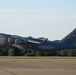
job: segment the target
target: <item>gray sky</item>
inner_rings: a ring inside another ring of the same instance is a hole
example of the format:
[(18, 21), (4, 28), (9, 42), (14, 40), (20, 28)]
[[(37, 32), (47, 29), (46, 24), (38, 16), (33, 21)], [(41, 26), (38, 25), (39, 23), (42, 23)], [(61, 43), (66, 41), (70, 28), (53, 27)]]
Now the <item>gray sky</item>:
[(67, 35), (69, 33), (75, 28), (76, 28), (76, 0), (0, 0), (0, 33), (5, 33), (10, 34), (23, 36), (27, 37), (28, 36), (32, 36), (37, 38), (38, 37), (43, 37), (51, 39), (49, 40), (61, 39)]

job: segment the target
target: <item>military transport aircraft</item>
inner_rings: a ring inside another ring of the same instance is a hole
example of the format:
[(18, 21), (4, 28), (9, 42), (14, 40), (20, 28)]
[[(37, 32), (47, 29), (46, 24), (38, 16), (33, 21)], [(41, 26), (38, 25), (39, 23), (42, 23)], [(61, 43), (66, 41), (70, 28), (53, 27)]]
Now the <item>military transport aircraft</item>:
[(75, 55), (76, 53), (76, 27), (71, 33), (66, 36), (66, 37), (59, 41), (51, 41), (46, 38), (39, 38), (27, 37), (23, 37), (15, 35), (10, 35), (1, 33), (0, 36), (0, 45), (4, 45), (16, 47), (20, 49), (26, 50), (24, 51), (28, 53), (32, 54), (30, 53), (37, 54), (50, 55), (52, 53), (54, 53), (62, 55)]

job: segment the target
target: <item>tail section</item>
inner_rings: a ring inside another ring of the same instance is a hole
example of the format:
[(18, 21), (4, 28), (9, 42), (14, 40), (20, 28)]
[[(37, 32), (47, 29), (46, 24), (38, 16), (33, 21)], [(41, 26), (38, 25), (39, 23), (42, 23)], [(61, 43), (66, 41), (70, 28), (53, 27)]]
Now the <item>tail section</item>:
[(64, 38), (60, 41), (71, 45), (72, 45), (76, 47), (76, 27), (73, 31)]

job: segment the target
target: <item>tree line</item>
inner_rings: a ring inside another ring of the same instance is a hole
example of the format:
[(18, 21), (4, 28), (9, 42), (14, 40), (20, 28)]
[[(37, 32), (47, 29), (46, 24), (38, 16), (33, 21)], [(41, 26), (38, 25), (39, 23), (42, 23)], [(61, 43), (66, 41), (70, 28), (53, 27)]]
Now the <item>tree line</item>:
[(0, 46), (0, 56), (20, 56), (29, 55), (34, 56), (32, 55), (41, 56), (46, 56), (44, 55), (49, 56), (76, 56), (76, 49), (72, 50), (74, 49), (68, 50), (64, 50), (50, 51), (45, 50), (47, 51), (28, 51), (24, 50), (14, 47), (10, 46), (12, 47), (6, 46)]

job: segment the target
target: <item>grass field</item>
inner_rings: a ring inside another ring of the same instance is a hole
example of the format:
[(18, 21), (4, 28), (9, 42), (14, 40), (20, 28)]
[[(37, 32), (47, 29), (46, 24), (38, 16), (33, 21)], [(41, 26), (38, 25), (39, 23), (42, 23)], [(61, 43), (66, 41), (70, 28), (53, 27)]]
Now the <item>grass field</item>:
[(0, 56), (0, 59), (76, 59), (76, 57), (66, 56)]

